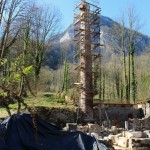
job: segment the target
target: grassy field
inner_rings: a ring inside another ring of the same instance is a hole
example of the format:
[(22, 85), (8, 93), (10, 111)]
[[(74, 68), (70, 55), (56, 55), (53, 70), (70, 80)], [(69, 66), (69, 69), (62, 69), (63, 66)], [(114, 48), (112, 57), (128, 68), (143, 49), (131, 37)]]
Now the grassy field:
[[(47, 94), (43, 93), (45, 94), (41, 94), (36, 97), (27, 97), (29, 98), (25, 99), (25, 103), (26, 102), (28, 106), (35, 107), (39, 106), (50, 107), (59, 107), (64, 108), (62, 107), (74, 108), (74, 106), (72, 105), (67, 105), (65, 104), (65, 100), (62, 98), (57, 98), (51, 94), (45, 93)], [(4, 118), (8, 116), (8, 114), (5, 108), (0, 108), (0, 118)], [(9, 106), (12, 114), (16, 112), (17, 110), (17, 104), (13, 104), (9, 105)], [(23, 106), (22, 109), (24, 108)]]
[[(26, 100), (25, 98), (25, 102), (26, 102), (28, 106), (33, 107), (43, 106), (44, 107), (58, 107), (65, 108), (63, 107), (68, 108), (75, 108), (75, 106), (71, 105), (66, 105), (65, 103), (65, 99), (61, 98), (56, 98), (58, 97), (54, 95), (56, 94), (50, 93), (41, 93), (39, 94), (35, 97), (31, 96), (33, 97), (29, 96)], [(0, 108), (0, 118), (4, 118), (8, 116), (8, 114), (5, 108)], [(16, 112), (17, 110), (17, 104), (13, 104), (9, 105), (9, 106), (12, 114)], [(100, 100), (96, 99), (95, 98), (94, 103), (98, 103), (99, 101)], [(113, 101), (113, 103), (115, 103), (118, 101)], [(109, 102), (107, 101), (106, 101), (104, 102)], [(22, 109), (24, 108), (23, 106)]]

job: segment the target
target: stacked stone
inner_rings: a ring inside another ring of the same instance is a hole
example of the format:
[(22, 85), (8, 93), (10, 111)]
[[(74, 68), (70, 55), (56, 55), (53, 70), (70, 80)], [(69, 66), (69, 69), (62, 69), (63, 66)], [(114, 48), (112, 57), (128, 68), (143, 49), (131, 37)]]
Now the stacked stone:
[(129, 122), (130, 127), (128, 128), (139, 131), (142, 130), (142, 131), (150, 129), (150, 117), (146, 118), (140, 119), (131, 119)]
[(77, 130), (82, 132), (87, 133), (89, 132), (89, 128), (87, 124), (86, 126), (79, 125), (77, 126)]
[(108, 137), (112, 140), (112, 142), (115, 144), (113, 145), (117, 145), (125, 148), (129, 148), (133, 150), (147, 150), (149, 148), (150, 150), (150, 130), (148, 130), (144, 132), (140, 131), (123, 131), (122, 134), (112, 135)]
[(101, 128), (98, 124), (88, 124), (88, 132), (90, 133), (94, 132), (95, 133), (100, 134)]
[(78, 125), (77, 128), (78, 131), (83, 131), (81, 132), (92, 134), (90, 133), (94, 134), (92, 133), (96, 134), (95, 133), (99, 135), (101, 137), (105, 137), (109, 135), (110, 134), (114, 134), (114, 131), (110, 130), (111, 129), (104, 128), (100, 126), (97, 124), (87, 124), (89, 125), (81, 126), (83, 125)]
[(150, 116), (144, 120), (145, 130), (146, 130), (150, 129)]
[(149, 150), (150, 148), (150, 138), (130, 138), (129, 141), (129, 148), (132, 148), (134, 150), (134, 149), (139, 150), (137, 149), (141, 150), (141, 149), (145, 150)]
[(50, 122), (51, 123), (53, 123), (58, 126), (62, 127), (66, 125), (66, 123), (72, 123), (76, 122), (77, 114), (76, 116), (76, 111), (75, 109), (63, 108), (57, 108), (51, 107), (53, 108), (41, 107), (36, 107), (36, 114), (38, 114), (41, 118)]

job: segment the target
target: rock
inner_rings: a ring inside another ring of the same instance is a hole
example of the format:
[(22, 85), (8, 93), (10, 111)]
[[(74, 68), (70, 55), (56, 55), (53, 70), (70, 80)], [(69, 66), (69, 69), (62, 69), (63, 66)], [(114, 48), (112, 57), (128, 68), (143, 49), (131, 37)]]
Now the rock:
[(103, 122), (103, 126), (109, 128), (110, 128), (110, 123), (111, 125), (110, 120), (106, 120), (104, 121)]
[(136, 132), (131, 132), (131, 134), (132, 134), (134, 138), (142, 138), (143, 136), (142, 131), (134, 131)]
[(132, 129), (137, 130), (149, 130), (150, 128), (150, 115), (148, 118), (138, 119), (131, 119), (129, 122), (129, 123), (132, 128)]
[(150, 150), (150, 148), (146, 147), (142, 147), (138, 148), (133, 148), (133, 150)]
[(118, 140), (117, 144), (122, 147), (128, 147), (128, 138), (124, 137), (119, 137)]
[(90, 134), (91, 133), (93, 132), (98, 134), (99, 135), (100, 135), (101, 127), (97, 124), (88, 124), (88, 129)]
[(145, 127), (145, 129), (148, 130), (150, 129), (150, 115), (147, 119), (146, 117), (144, 121)]
[(125, 129), (128, 130), (129, 128), (129, 122), (127, 121), (125, 121)]
[(117, 128), (115, 127), (117, 126), (112, 126), (110, 131), (114, 134), (118, 134), (119, 129)]
[(77, 130), (82, 132), (87, 133), (89, 132), (89, 130), (88, 126), (86, 126), (78, 125), (77, 128)]
[(110, 134), (108, 137), (108, 139), (112, 141), (112, 143), (115, 143), (115, 135)]
[(108, 141), (109, 141), (109, 139), (106, 135), (104, 138), (103, 136), (103, 140)]
[(69, 128), (65, 127), (62, 129), (65, 131), (69, 131)]
[(63, 127), (67, 124), (65, 123), (72, 122), (76, 122), (76, 113), (75, 109), (63, 108), (56, 107), (58, 108), (53, 107), (49, 108), (40, 106), (38, 107), (36, 107), (36, 114), (40, 116), (41, 118), (50, 122), (52, 122), (56, 125), (60, 127)]
[(111, 128), (112, 130), (116, 130), (117, 129), (116, 126), (112, 126)]
[(150, 130), (144, 130), (146, 131), (142, 132), (146, 134), (149, 139), (150, 137)]
[[(129, 140), (129, 148), (138, 148), (143, 147), (150, 148), (150, 138), (132, 138), (130, 139)], [(144, 148), (144, 150), (145, 150), (145, 149)]]
[(143, 135), (142, 131), (133, 131), (135, 132), (131, 131), (123, 131), (123, 137), (127, 137), (128, 139), (131, 138), (142, 138), (143, 136)]
[(114, 143), (117, 143), (119, 139), (120, 136), (121, 138), (122, 134), (121, 133), (114, 136)]
[(76, 131), (77, 129), (77, 124), (75, 123), (66, 123), (66, 127), (70, 130), (69, 131), (73, 130)]
[(98, 134), (93, 132), (92, 131), (91, 136), (96, 138), (97, 139), (103, 139), (101, 138), (100, 138)]
[(131, 131), (123, 131), (122, 134), (123, 137), (129, 138), (133, 137), (133, 133), (132, 135)]

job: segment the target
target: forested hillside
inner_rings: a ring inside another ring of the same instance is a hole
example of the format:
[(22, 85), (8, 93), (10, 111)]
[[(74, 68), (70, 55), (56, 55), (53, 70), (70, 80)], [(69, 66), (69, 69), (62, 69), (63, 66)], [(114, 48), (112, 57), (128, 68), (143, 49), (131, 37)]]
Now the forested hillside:
[[(74, 32), (73, 25), (71, 25), (62, 33), (54, 36), (52, 42), (54, 43), (53, 44), (49, 49), (46, 55), (45, 65), (47, 65), (51, 68), (56, 69), (60, 64), (64, 64), (62, 60), (66, 57), (66, 58), (68, 61), (69, 62), (73, 62), (73, 59), (75, 52), (74, 53), (73, 40)], [(121, 54), (121, 25), (115, 21), (107, 17), (103, 16), (101, 16), (101, 44), (103, 45), (101, 48), (101, 53), (107, 62), (110, 60), (111, 56), (117, 54), (115, 55)], [(137, 32), (136, 40), (136, 44), (135, 55), (137, 56), (145, 54), (150, 53), (150, 37), (146, 35), (144, 35), (139, 32)], [(129, 29), (126, 28), (125, 31), (125, 41), (128, 42)], [(129, 48), (126, 44), (126, 50), (127, 52)]]
[[(126, 101), (125, 91), (124, 87), (125, 81), (124, 76), (122, 48), (122, 25), (118, 23), (107, 17), (101, 16), (101, 42), (102, 68), (103, 72), (100, 81), (102, 85), (102, 96), (105, 101), (115, 101), (117, 100), (122, 101)], [(72, 24), (63, 33), (58, 35), (54, 37), (52, 46), (46, 54), (45, 59), (44, 65), (52, 69), (50, 72), (53, 72), (54, 76), (53, 77), (54, 81), (56, 81), (56, 89), (61, 90), (60, 86), (63, 80), (63, 76), (64, 60), (66, 60), (68, 64), (69, 72), (68, 80), (67, 85), (68, 83), (68, 89), (73, 87), (73, 83), (75, 79), (79, 81), (77, 73), (72, 67), (75, 62), (74, 55), (75, 55), (75, 51), (73, 43), (73, 33), (74, 33)], [(148, 76), (150, 76), (148, 66), (149, 66), (150, 46), (150, 37), (139, 32), (134, 30), (134, 34), (133, 38), (135, 42), (134, 49), (134, 63), (135, 75), (136, 81), (134, 81), (136, 85), (136, 100), (142, 100), (150, 97), (149, 90), (150, 86), (149, 85), (149, 81)], [(124, 47), (126, 63), (127, 63), (126, 70), (128, 72), (129, 53), (130, 47), (129, 43), (130, 29), (125, 27), (124, 30)], [(130, 90), (130, 96), (133, 94)], [(52, 87), (55, 89), (53, 84)], [(127, 77), (130, 74), (128, 73)], [(131, 77), (131, 72), (130, 75)]]

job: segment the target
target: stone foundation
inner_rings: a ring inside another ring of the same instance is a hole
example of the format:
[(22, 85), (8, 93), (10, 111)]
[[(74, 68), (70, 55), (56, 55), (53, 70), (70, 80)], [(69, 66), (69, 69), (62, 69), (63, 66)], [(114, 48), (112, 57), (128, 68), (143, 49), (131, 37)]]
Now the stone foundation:
[(41, 117), (42, 119), (46, 120), (51, 123), (53, 123), (58, 126), (60, 127), (64, 127), (66, 124), (67, 123), (75, 123), (77, 118), (76, 111), (76, 109), (62, 108), (57, 108), (51, 107), (53, 108), (41, 107), (36, 107), (35, 109), (35, 113)]
[(141, 131), (145, 130), (149, 130), (150, 128), (150, 116), (147, 118), (139, 119), (135, 118), (137, 119), (133, 119), (129, 120), (129, 123), (130, 129), (136, 130), (140, 130), (138, 131), (143, 130)]
[[(125, 126), (125, 120), (126, 122), (129, 118), (129, 114), (132, 114), (132, 117), (136, 117), (137, 111), (137, 110), (130, 106), (130, 107), (112, 106), (104, 106), (100, 112), (97, 106), (94, 110), (94, 119), (92, 123), (100, 123), (100, 115), (101, 117), (101, 121), (103, 122), (104, 126), (109, 123), (108, 127), (109, 126), (114, 126), (124, 128)], [(68, 108), (57, 108), (51, 107), (53, 108), (41, 107), (36, 107), (36, 113), (44, 119), (48, 121), (57, 125), (65, 126), (67, 122), (68, 123), (74, 123), (78, 122), (79, 123), (83, 123), (82, 119), (82, 115), (80, 112), (78, 115), (78, 121), (77, 118), (77, 109), (75, 108), (72, 109)], [(90, 123), (88, 120), (85, 124)]]
[(115, 126), (119, 128), (119, 127), (124, 128), (125, 126), (125, 121), (129, 120), (130, 115), (132, 118), (136, 118), (137, 116), (137, 111), (134, 107), (133, 109), (133, 106), (123, 106), (125, 107), (117, 106), (105, 106), (100, 110), (102, 111), (99, 111), (97, 106), (95, 109), (95, 114), (94, 112), (96, 120), (100, 120), (100, 115), (101, 117), (102, 122), (107, 121), (105, 120), (109, 121), (108, 120), (110, 121), (110, 126)]

